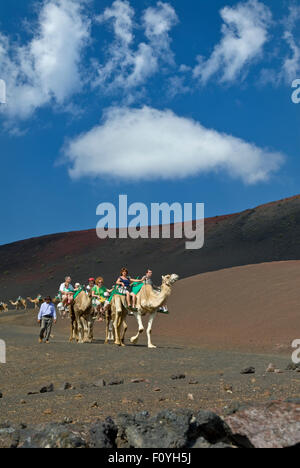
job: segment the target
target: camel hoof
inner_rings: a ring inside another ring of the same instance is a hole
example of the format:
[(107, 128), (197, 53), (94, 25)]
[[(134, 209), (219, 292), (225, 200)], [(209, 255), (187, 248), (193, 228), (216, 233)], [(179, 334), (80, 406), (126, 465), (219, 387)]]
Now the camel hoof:
[(153, 345), (149, 345), (148, 348), (151, 349), (157, 349), (157, 346)]
[(132, 344), (135, 344), (139, 341), (135, 338), (131, 338), (130, 341)]

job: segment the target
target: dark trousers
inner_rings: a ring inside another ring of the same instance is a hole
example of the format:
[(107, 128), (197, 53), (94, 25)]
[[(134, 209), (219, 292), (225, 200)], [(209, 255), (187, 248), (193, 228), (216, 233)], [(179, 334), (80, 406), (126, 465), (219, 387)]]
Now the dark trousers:
[(51, 333), (53, 322), (53, 318), (47, 318), (43, 317), (41, 323), (40, 339), (43, 340), (45, 337), (46, 341), (49, 341)]

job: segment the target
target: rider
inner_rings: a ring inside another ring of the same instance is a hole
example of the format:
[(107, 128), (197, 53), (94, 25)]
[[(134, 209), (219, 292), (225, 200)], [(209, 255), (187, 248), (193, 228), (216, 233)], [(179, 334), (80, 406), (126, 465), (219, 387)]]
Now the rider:
[[(102, 277), (98, 277), (95, 282), (96, 283), (92, 290), (93, 303), (94, 307), (96, 307), (98, 312), (104, 312), (104, 310), (101, 306), (109, 304), (107, 300), (113, 290), (114, 289), (107, 289), (104, 285), (104, 280)], [(98, 321), (102, 321), (101, 317)]]
[[(120, 287), (121, 287), (120, 291), (124, 293), (126, 296), (128, 308), (134, 311), (137, 311), (136, 306), (136, 294), (132, 293), (131, 290), (131, 285), (134, 283), (140, 283), (144, 282), (145, 278), (144, 276), (142, 279), (132, 279), (129, 275), (127, 268), (122, 268), (120, 274), (119, 278), (117, 279), (116, 284)], [(131, 297), (132, 299), (132, 306), (131, 303)]]
[(72, 277), (68, 276), (65, 278), (65, 282), (61, 284), (59, 290), (62, 296), (62, 303), (64, 307), (71, 305), (73, 301), (74, 291), (74, 289), (71, 283), (71, 278)]
[(87, 293), (88, 293), (93, 290), (93, 289), (95, 285), (95, 280), (92, 276), (91, 278), (89, 278), (88, 282), (88, 286), (85, 287), (87, 288), (85, 288)]

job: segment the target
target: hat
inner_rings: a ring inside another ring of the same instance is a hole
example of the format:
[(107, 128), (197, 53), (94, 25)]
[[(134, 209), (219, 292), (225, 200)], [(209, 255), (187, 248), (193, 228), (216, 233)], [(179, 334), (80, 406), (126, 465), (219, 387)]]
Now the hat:
[(95, 279), (93, 278), (89, 278), (88, 282), (89, 280), (89, 282), (94, 281), (95, 283)]

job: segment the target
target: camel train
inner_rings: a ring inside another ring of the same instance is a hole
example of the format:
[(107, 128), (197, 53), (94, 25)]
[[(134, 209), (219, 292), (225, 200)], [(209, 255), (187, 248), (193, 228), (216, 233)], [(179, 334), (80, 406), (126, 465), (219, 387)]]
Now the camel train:
[[(152, 343), (151, 337), (153, 322), (158, 310), (166, 303), (171, 294), (172, 286), (180, 277), (175, 274), (162, 276), (162, 283), (159, 292), (155, 291), (151, 285), (145, 284), (137, 295), (136, 311), (133, 312), (138, 324), (138, 333), (129, 340), (133, 344), (137, 344), (140, 336), (145, 330), (143, 322), (143, 318), (148, 316), (147, 334), (148, 342), (148, 348), (153, 349), (157, 347)], [(92, 303), (92, 294), (82, 291), (77, 295), (71, 308), (71, 329), (70, 342), (75, 340), (79, 343), (91, 343), (93, 340), (93, 327), (96, 319), (95, 310)], [(125, 295), (115, 294), (112, 298), (109, 309), (107, 309), (105, 313), (106, 331), (105, 344), (107, 344), (111, 338), (110, 325), (113, 324), (113, 332), (115, 345), (125, 347), (125, 336), (127, 329), (127, 325), (126, 321), (128, 310)]]
[[(148, 348), (157, 348), (152, 342), (151, 336), (153, 323), (157, 313), (166, 303), (171, 294), (172, 286), (180, 277), (175, 274), (162, 276), (162, 283), (158, 291), (154, 289), (151, 284), (144, 284), (141, 288), (136, 297), (136, 306), (132, 314), (136, 319), (138, 326), (137, 334), (130, 339), (131, 344), (137, 344), (140, 336), (145, 330), (143, 322), (143, 318), (148, 317), (147, 331), (148, 344)], [(84, 289), (78, 293), (69, 309), (71, 324), (70, 342), (75, 341), (78, 343), (91, 343), (93, 340), (93, 332), (94, 324), (99, 315), (93, 303), (92, 289), (87, 293)], [(126, 295), (115, 293), (111, 299), (110, 306), (105, 309), (105, 322), (106, 326), (105, 335), (105, 344), (113, 340), (116, 346), (125, 346), (125, 337), (127, 329), (127, 325), (126, 321), (128, 313), (128, 305)], [(9, 301), (17, 310), (22, 309), (28, 310), (26, 300), (19, 297), (15, 302)], [(28, 296), (27, 300), (33, 304), (36, 311), (40, 306), (44, 301), (40, 294), (35, 300)], [(0, 303), (0, 311), (8, 311), (7, 304)], [(61, 299), (55, 298), (54, 303), (58, 303)]]

